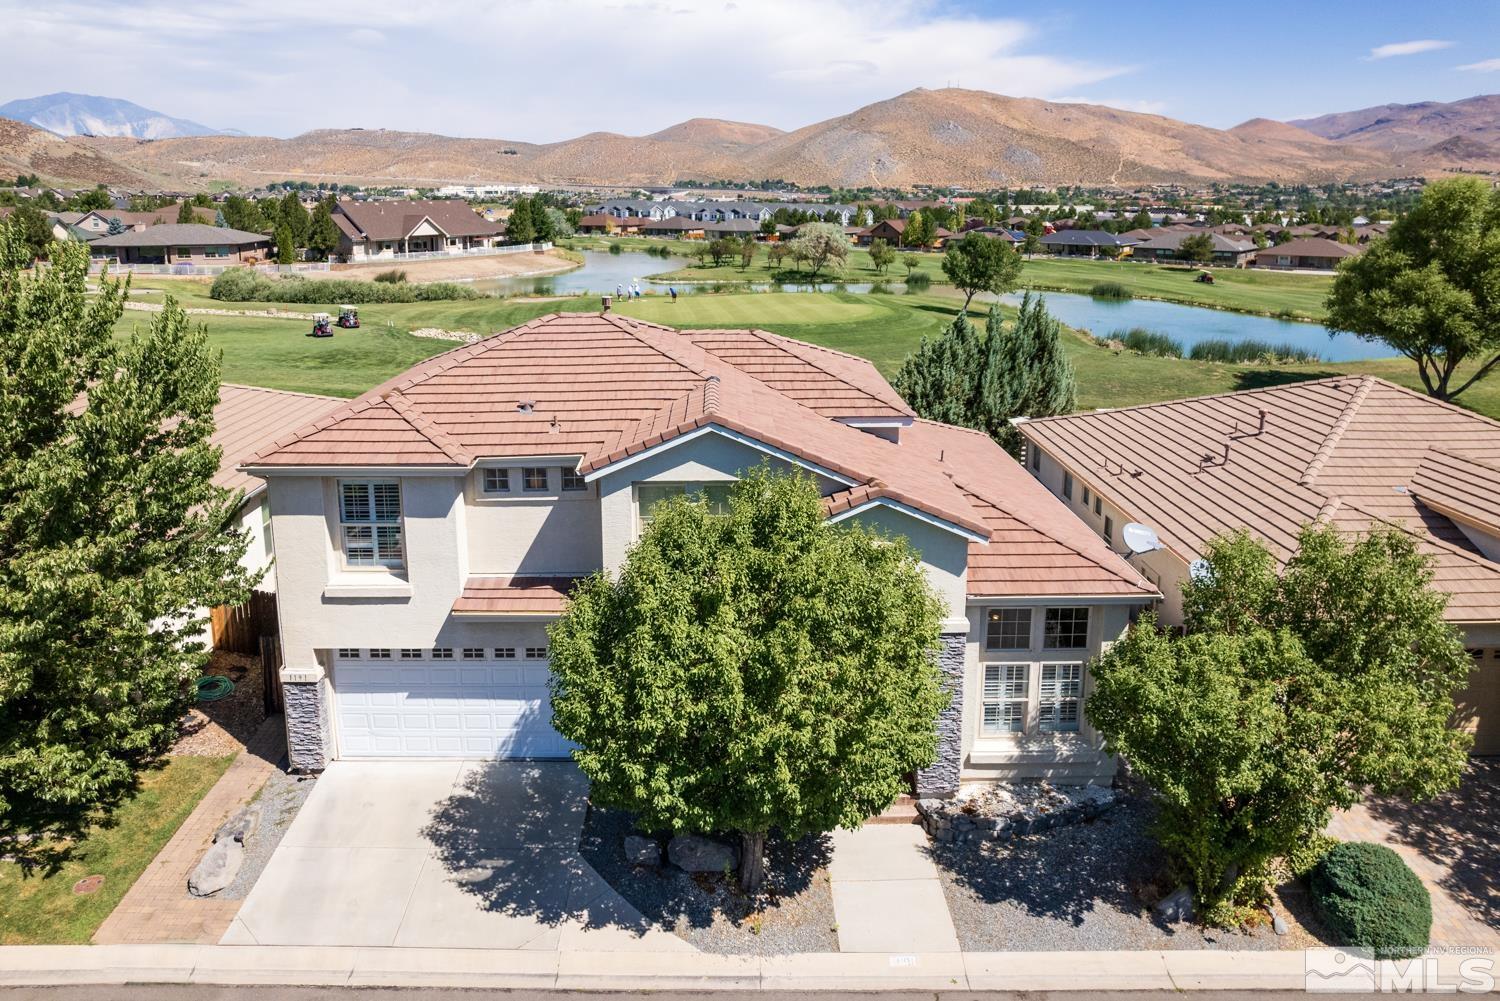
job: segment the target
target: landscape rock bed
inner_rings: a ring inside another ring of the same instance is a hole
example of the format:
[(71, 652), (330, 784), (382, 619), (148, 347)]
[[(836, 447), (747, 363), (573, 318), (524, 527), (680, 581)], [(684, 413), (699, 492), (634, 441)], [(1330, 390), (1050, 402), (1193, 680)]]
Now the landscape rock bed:
[(243, 840), (243, 857), (234, 880), (216, 895), (220, 899), (245, 900), (317, 782), (313, 777), (292, 774), (278, 768), (271, 775), (254, 801), (247, 809), (255, 811), (256, 825)]
[(229, 696), (216, 701), (196, 703), (180, 722), (180, 734), (169, 753), (176, 755), (222, 756), (240, 753), (254, 736), (266, 718), (261, 676), (262, 666), (259, 658), (216, 649), (204, 670), (204, 674), (228, 677), (236, 687)]
[(950, 799), (922, 799), (917, 802), (918, 820), (929, 835), (940, 843), (963, 844), (980, 841), (1003, 841), (1095, 819), (1118, 804), (1119, 794), (1115, 789), (1099, 786), (1061, 787), (1044, 782), (997, 784), (979, 788)]
[(481, 339), (484, 335), (469, 331), (454, 331), (431, 327), (414, 329), (410, 331), (411, 335), (426, 338), (471, 343)]
[[(766, 892), (753, 899), (739, 890), (735, 873), (687, 872), (668, 861), (669, 838), (640, 835), (629, 813), (590, 806), (582, 833), (581, 852), (588, 864), (652, 924), (666, 929), (704, 952), (723, 954), (774, 955), (798, 952), (837, 952), (839, 947), (828, 871), (831, 849), (827, 836), (815, 836), (792, 842), (774, 836), (767, 839)], [(658, 865), (634, 864), (631, 858), (650, 859), (644, 840), (654, 842)]]

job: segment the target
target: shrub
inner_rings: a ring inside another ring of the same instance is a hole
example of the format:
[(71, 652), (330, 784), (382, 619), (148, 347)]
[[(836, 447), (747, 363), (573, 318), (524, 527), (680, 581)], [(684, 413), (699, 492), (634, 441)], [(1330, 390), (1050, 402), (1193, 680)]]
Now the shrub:
[(390, 283), (403, 283), (407, 281), (407, 274), (404, 270), (392, 269), (378, 273), (374, 276), (373, 280), (377, 282)]
[(1112, 339), (1120, 341), (1129, 350), (1144, 355), (1160, 357), (1182, 358), (1184, 350), (1181, 344), (1164, 333), (1139, 327), (1124, 331), (1116, 331), (1111, 335)]
[(372, 282), (344, 279), (310, 280), (299, 277), (272, 278), (244, 268), (235, 268), (221, 273), (210, 288), (210, 297), (221, 301), (290, 303), (299, 304), (336, 303), (364, 304), (477, 299), (485, 295), (467, 286), (453, 283), (412, 284), (403, 282)]
[(1208, 338), (1193, 345), (1188, 356), (1194, 360), (1233, 363), (1261, 362), (1270, 364), (1285, 363), (1308, 363), (1322, 361), (1321, 356), (1316, 352), (1287, 343), (1279, 344), (1254, 339), (1232, 340), (1221, 338)]
[(1117, 300), (1127, 300), (1133, 297), (1129, 289), (1117, 282), (1101, 282), (1091, 286), (1089, 293), (1092, 297)]
[(622, 253), (623, 249), (621, 244), (617, 242), (611, 242), (608, 247), (608, 252), (612, 255), (618, 255)]
[(905, 282), (908, 289), (921, 290), (929, 288), (931, 284), (931, 279), (930, 275), (923, 271), (913, 271), (907, 275)]
[(1419, 878), (1393, 850), (1383, 845), (1349, 841), (1330, 849), (1313, 869), (1309, 881), (1310, 897), (1316, 914), (1338, 943), (1372, 950), (1378, 958), (1400, 958), (1420, 954), (1428, 945), (1432, 919), (1430, 894)]

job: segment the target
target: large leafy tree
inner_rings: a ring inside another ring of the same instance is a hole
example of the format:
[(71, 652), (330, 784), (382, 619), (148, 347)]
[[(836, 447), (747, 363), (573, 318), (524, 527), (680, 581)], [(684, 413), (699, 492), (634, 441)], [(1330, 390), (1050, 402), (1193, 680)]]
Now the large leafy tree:
[(1023, 264), (1021, 256), (1012, 247), (1010, 243), (972, 230), (958, 241), (949, 243), (943, 257), (942, 268), (951, 283), (966, 295), (962, 311), (966, 312), (975, 294), (985, 292), (998, 295), (1013, 290), (1019, 278)]
[(120, 340), (113, 335), (127, 289), (119, 281), (100, 280), (98, 296), (88, 297), (88, 248), (77, 244), (53, 244), (50, 268), (31, 278), (21, 274), (30, 257), (14, 227), (0, 223), (0, 840), (24, 833), (67, 833), (96, 818), (132, 788), (135, 773), (168, 746), (193, 695), (192, 681), (207, 657), (196, 637), (204, 620), (192, 610), (244, 600), (251, 582), (239, 565), (246, 538), (232, 526), (237, 497), (211, 484), (220, 456), (211, 442), (219, 370), (203, 329), (191, 327), (170, 296), (147, 330)]
[(1183, 585), (1186, 633), (1180, 637), (1159, 629), (1149, 614), (1091, 668), (1096, 683), (1085, 712), (1107, 741), (1153, 789), (1161, 805), (1157, 834), (1212, 921), (1234, 921), (1242, 907), (1262, 900), (1271, 861), (1297, 858), (1316, 841), (1334, 810), (1354, 805), (1366, 789), (1424, 799), (1457, 784), (1472, 738), (1452, 726), (1453, 698), (1472, 668), (1457, 631), (1442, 618), (1448, 597), (1432, 589), (1430, 568), (1409, 534), (1386, 528), (1352, 540), (1331, 528), (1307, 527), (1282, 574), (1266, 547), (1245, 532), (1216, 539), (1208, 547), (1206, 572)]
[(601, 573), (584, 582), (551, 632), (553, 724), (579, 746), (573, 756), (591, 781), (594, 801), (634, 811), (643, 829), (679, 832), (738, 831), (742, 837), (741, 884), (753, 892), (762, 884), (764, 837), (773, 829), (788, 837), (858, 825), (898, 796), (906, 773), (935, 759), (935, 718), (946, 702), (934, 663), (941, 612), (913, 550), (901, 539), (882, 538), (854, 526), (829, 526), (813, 480), (756, 469), (734, 486), (721, 514), (702, 501), (683, 497), (659, 506), (615, 580)]
[(1433, 182), (1424, 191), (1418, 204), (1365, 252), (1342, 263), (1327, 300), (1328, 324), (1332, 329), (1351, 332), (1365, 339), (1382, 342), (1414, 361), (1428, 395), (1450, 401), (1492, 371), (1500, 361), (1500, 192), (1479, 178), (1451, 178)]
[(17, 207), (9, 216), (10, 229), (32, 260), (45, 256), (53, 239), (52, 229), (47, 216), (33, 205), (24, 204)]
[(1015, 417), (1041, 417), (1067, 413), (1076, 408), (1076, 382), (1073, 369), (1061, 346), (1061, 324), (1046, 311), (1043, 298), (1026, 294), (1013, 327), (1006, 329), (998, 305), (992, 306), (982, 335), (963, 313), (937, 339), (922, 339), (916, 352), (906, 358), (892, 385), (918, 414), (928, 419), (982, 430), (1017, 456), (1022, 442), (1010, 421)]
[(800, 260), (806, 260), (812, 264), (812, 274), (817, 275), (825, 266), (842, 270), (849, 256), (849, 241), (841, 226), (820, 222), (811, 222), (801, 226), (790, 245), (792, 254)]

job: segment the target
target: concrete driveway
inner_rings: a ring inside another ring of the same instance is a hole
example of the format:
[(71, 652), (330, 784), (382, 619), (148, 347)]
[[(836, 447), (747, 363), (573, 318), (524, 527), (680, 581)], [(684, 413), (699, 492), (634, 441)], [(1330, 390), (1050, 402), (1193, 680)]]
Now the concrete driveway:
[(579, 840), (586, 809), (587, 781), (571, 763), (433, 761), (429, 762), (335, 762), (322, 776), (222, 940), (223, 944), (371, 946), (620, 951), (695, 951), (684, 940), (651, 925), (578, 855)]

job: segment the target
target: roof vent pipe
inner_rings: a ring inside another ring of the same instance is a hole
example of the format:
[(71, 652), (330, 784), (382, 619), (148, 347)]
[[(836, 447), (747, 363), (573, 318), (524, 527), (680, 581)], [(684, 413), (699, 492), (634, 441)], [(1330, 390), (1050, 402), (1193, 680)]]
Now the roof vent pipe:
[(601, 313), (607, 313), (611, 311), (612, 296), (608, 294), (604, 294), (601, 298), (602, 306)]

